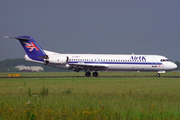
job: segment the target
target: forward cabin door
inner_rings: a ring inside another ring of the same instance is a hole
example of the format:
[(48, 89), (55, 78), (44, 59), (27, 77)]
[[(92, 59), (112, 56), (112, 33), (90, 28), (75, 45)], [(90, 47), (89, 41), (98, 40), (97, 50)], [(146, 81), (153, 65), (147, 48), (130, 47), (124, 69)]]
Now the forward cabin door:
[(155, 58), (153, 59), (152, 60), (152, 68), (157, 68), (157, 59)]

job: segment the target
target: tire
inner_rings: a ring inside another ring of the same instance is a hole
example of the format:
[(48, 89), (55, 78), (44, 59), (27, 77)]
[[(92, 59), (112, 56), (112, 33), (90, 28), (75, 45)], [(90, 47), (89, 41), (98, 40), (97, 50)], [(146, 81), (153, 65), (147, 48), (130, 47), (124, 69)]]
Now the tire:
[(91, 75), (91, 73), (90, 72), (86, 72), (85, 75), (86, 77), (90, 77)]
[(97, 72), (93, 72), (93, 77), (98, 77), (98, 73)]
[(160, 77), (160, 73), (159, 73), (155, 76)]

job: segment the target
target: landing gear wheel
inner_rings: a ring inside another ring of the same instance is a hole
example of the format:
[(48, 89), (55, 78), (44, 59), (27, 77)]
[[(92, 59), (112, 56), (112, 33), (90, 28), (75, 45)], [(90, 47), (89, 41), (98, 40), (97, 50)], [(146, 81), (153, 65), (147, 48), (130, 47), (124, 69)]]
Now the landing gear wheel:
[(155, 76), (160, 77), (160, 73), (159, 73)]
[(91, 75), (91, 73), (90, 72), (86, 72), (85, 75), (86, 77), (90, 77)]
[(93, 72), (93, 77), (98, 77), (98, 73), (97, 72)]

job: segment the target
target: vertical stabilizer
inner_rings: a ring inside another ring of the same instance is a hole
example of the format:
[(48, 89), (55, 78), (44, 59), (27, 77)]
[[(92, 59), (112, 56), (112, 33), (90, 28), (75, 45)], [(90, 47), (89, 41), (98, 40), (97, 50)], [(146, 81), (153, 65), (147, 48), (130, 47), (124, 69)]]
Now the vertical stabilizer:
[(44, 62), (44, 58), (46, 55), (44, 51), (43, 50), (34, 39), (30, 36), (24, 36), (12, 37), (4, 36), (7, 38), (13, 38), (19, 40), (24, 49), (26, 53), (30, 59)]

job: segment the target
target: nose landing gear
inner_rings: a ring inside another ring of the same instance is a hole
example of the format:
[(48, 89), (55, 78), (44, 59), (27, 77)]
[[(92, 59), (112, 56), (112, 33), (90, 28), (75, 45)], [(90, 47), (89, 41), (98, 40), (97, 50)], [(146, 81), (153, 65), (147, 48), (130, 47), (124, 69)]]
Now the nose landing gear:
[(160, 77), (160, 73), (159, 73), (155, 76)]

